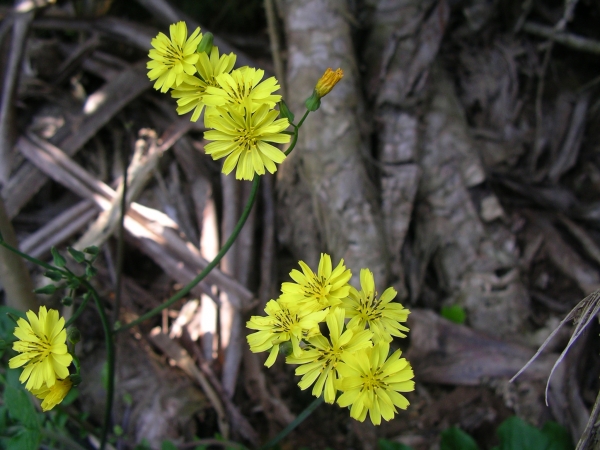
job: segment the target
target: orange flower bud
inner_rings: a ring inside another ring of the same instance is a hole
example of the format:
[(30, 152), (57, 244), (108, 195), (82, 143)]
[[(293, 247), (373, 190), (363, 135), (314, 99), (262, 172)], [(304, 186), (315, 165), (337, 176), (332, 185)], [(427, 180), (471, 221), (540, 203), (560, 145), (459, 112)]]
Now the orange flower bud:
[(343, 71), (339, 67), (335, 72), (329, 67), (325, 72), (323, 76), (319, 79), (315, 87), (315, 91), (320, 98), (328, 94), (338, 82), (342, 79), (343, 75)]

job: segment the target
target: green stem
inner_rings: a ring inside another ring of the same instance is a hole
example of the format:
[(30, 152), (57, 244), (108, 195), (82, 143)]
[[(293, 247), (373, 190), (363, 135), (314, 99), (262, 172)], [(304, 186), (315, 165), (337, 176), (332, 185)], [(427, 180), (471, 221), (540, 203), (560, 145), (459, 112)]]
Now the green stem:
[(300, 121), (296, 127), (297, 129), (301, 128), (302, 125), (305, 120), (310, 112), (308, 109), (304, 114)]
[(0, 234), (0, 245), (16, 254), (29, 261), (48, 270), (59, 272), (66, 275), (66, 271), (59, 269), (36, 258), (30, 256), (22, 252), (16, 248), (10, 245), (5, 241), (3, 240)]
[(291, 125), (294, 126), (293, 137), (290, 145), (288, 149), (284, 152), (286, 156), (290, 154), (295, 147), (297, 143), (298, 137), (298, 131), (307, 117), (310, 112), (308, 109), (304, 114), (297, 126), (293, 124)]
[(266, 444), (259, 448), (259, 450), (266, 450), (272, 447), (278, 443), (284, 438), (314, 412), (314, 410), (323, 403), (323, 395), (313, 401), (308, 407), (297, 416), (295, 420), (286, 427), (274, 438)]
[(84, 300), (83, 301), (74, 314), (65, 324), (65, 328), (67, 328), (81, 315), (88, 303), (91, 296), (87, 295), (88, 296), (84, 296)]
[(189, 293), (199, 282), (203, 280), (220, 261), (234, 243), (242, 229), (251, 211), (253, 205), (256, 199), (258, 189), (260, 182), (260, 176), (255, 175), (251, 192), (243, 212), (236, 226), (227, 241), (216, 256), (205, 268), (202, 272), (195, 277), (192, 281), (161, 305), (151, 310), (137, 319), (113, 331), (116, 333), (129, 329), (152, 317), (173, 304)]
[(107, 354), (107, 377), (105, 415), (101, 435), (101, 439), (100, 450), (104, 449), (106, 444), (111, 417), (114, 392), (115, 362), (115, 352), (111, 327), (103, 305), (97, 293), (87, 280), (82, 283), (91, 294), (97, 307), (105, 334), (105, 343)]

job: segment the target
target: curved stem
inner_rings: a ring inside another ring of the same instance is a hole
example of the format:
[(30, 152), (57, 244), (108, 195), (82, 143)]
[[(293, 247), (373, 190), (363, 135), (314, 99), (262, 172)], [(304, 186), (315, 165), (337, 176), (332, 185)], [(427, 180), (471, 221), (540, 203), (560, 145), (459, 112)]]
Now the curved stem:
[(105, 334), (105, 343), (107, 354), (107, 377), (105, 415), (101, 435), (101, 439), (100, 450), (105, 448), (111, 416), (114, 393), (115, 361), (115, 352), (112, 334), (110, 324), (102, 303), (97, 293), (88, 281), (84, 281), (83, 284), (91, 294), (97, 307)]
[(313, 401), (309, 406), (296, 417), (296, 419), (287, 426), (274, 438), (263, 446), (258, 449), (260, 450), (266, 450), (274, 446), (284, 438), (307, 418), (319, 406), (324, 402), (323, 395)]
[(30, 262), (51, 271), (59, 272), (66, 275), (66, 271), (60, 269), (22, 252), (16, 248), (12, 246), (3, 240), (2, 236), (0, 234), (0, 245)]
[(66, 328), (67, 328), (81, 315), (88, 303), (91, 296), (88, 295), (86, 298), (85, 296), (83, 301), (71, 318), (66, 322), (65, 327)]
[(295, 147), (297, 143), (298, 138), (298, 134), (299, 128), (300, 128), (310, 112), (308, 109), (304, 114), (297, 126), (292, 123), (291, 125), (294, 126), (293, 137), (290, 145), (288, 149), (284, 152), (286, 156), (290, 154)]
[(255, 176), (251, 192), (243, 212), (231, 235), (214, 259), (206, 266), (204, 270), (182, 289), (162, 304), (146, 313), (135, 320), (115, 330), (114, 334), (131, 328), (152, 317), (173, 304), (189, 293), (198, 283), (204, 279), (213, 268), (217, 265), (233, 244), (237, 238), (250, 213), (257, 196), (257, 193), (260, 182), (260, 176)]

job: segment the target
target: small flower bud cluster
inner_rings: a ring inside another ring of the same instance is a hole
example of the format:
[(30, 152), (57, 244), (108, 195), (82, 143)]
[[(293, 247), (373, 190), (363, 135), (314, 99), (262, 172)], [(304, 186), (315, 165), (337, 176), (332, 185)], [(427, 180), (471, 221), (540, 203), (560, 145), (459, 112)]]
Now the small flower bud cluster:
[[(271, 367), (282, 349), (286, 354), (286, 363), (299, 365), (295, 373), (301, 376), (299, 387), (304, 390), (313, 385), (312, 394), (318, 397), (323, 395), (326, 403), (336, 402), (341, 407), (350, 407), (350, 416), (363, 422), (368, 414), (375, 425), (393, 418), (398, 408), (406, 409), (410, 402), (400, 393), (414, 390), (413, 372), (410, 363), (401, 356), (400, 349), (389, 355), (392, 337), (406, 337), (407, 328), (404, 324), (410, 312), (400, 304), (392, 301), (397, 293), (391, 286), (379, 296), (375, 290), (374, 277), (369, 269), (361, 269), (359, 290), (350, 285), (351, 271), (345, 267), (343, 259), (334, 269), (329, 255), (322, 253), (316, 274), (303, 261), (299, 262), (302, 272), (295, 269), (289, 274), (294, 281), (282, 283), (280, 298), (267, 302), (265, 310), (267, 316), (252, 316), (246, 327), (258, 331), (246, 336), (252, 352), (270, 351), (265, 365)], [(328, 333), (322, 334), (321, 322), (327, 329)]]

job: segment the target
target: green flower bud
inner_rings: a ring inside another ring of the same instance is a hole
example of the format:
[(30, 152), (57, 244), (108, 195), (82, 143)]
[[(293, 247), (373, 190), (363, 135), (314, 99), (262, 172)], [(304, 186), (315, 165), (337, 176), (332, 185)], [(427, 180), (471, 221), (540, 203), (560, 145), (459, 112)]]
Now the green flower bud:
[(50, 295), (55, 293), (58, 288), (54, 284), (50, 284), (41, 288), (36, 289), (35, 288), (34, 293), (41, 294)]
[(74, 387), (80, 384), (82, 380), (81, 376), (78, 374), (71, 374), (69, 377)]
[(69, 296), (65, 296), (61, 301), (61, 303), (65, 306), (71, 306), (73, 303), (73, 298)]
[(66, 259), (61, 255), (60, 254), (55, 247), (51, 247), (51, 252), (53, 259), (55, 267), (56, 266), (60, 268), (64, 267), (66, 264)]
[(197, 48), (197, 53), (201, 53), (204, 52), (210, 55), (213, 46), (213, 42), (214, 38), (213, 34), (209, 32), (203, 34), (203, 36)]
[(293, 349), (292, 344), (289, 340), (285, 342), (281, 343), (279, 349), (279, 353), (287, 357), (293, 354)]
[(76, 262), (81, 263), (86, 260), (85, 259), (85, 254), (82, 252), (75, 249), (71, 247), (67, 247), (69, 248), (67, 249), (69, 253), (73, 258)]
[(307, 109), (308, 110), (312, 112), (313, 112), (319, 109), (320, 105), (320, 97), (317, 92), (318, 91), (314, 90), (312, 95), (305, 101), (305, 105)]
[(293, 123), (295, 117), (294, 115), (289, 109), (285, 101), (282, 99), (278, 104), (279, 106), (280, 116), (287, 119), (291, 123)]
[(69, 327), (67, 330), (67, 339), (70, 343), (75, 344), (77, 344), (81, 339), (81, 335), (79, 331), (76, 327)]

